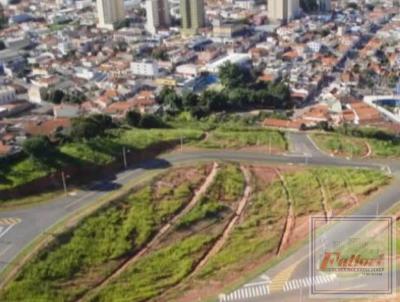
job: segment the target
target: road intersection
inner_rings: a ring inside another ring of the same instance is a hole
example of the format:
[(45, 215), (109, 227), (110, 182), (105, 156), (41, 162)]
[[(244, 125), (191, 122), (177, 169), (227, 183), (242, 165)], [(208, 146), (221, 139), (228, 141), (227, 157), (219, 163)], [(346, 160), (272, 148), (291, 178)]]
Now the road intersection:
[[(60, 197), (50, 202), (19, 209), (0, 211), (0, 272), (13, 263), (15, 257), (39, 235), (48, 231), (51, 227), (64, 218), (78, 212), (85, 207), (95, 203), (101, 196), (145, 175), (149, 171), (154, 171), (177, 165), (216, 160), (229, 161), (256, 162), (262, 164), (289, 164), (365, 168), (386, 170), (388, 166), (395, 176), (393, 183), (359, 208), (356, 214), (362, 215), (375, 214), (379, 203), (378, 213), (382, 213), (399, 201), (400, 191), (400, 180), (397, 176), (400, 172), (400, 163), (395, 161), (375, 160), (349, 160), (327, 156), (315, 148), (307, 136), (303, 134), (290, 134), (290, 140), (295, 144), (291, 154), (283, 155), (269, 155), (257, 152), (231, 151), (204, 151), (176, 152), (163, 155), (156, 159), (143, 162), (119, 173), (112, 179), (102, 181), (92, 185), (89, 189), (76, 191), (75, 194)], [(302, 289), (307, 283), (308, 273), (308, 247), (303, 247), (260, 276), (241, 288), (235, 295), (235, 301), (265, 301), (266, 296), (274, 300), (273, 296), (277, 296), (276, 301), (285, 301), (283, 297), (288, 297), (297, 289)], [(1, 223), (13, 218), (15, 223), (10, 228), (1, 224)], [(330, 231), (332, 236), (337, 236), (342, 230), (335, 228)], [(270, 286), (266, 287), (266, 277), (271, 276)], [(278, 280), (280, 272), (286, 272), (287, 276)], [(287, 274), (288, 267), (292, 270)], [(299, 259), (305, 259), (298, 264)], [(325, 282), (325, 278), (318, 281)], [(358, 230), (345, 230), (352, 232)], [(232, 301), (225, 299), (220, 301)]]

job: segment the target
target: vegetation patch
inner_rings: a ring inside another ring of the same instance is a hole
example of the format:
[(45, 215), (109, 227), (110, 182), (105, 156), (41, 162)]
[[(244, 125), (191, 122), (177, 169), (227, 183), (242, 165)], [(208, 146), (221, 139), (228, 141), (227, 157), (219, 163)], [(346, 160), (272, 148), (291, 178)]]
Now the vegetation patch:
[(199, 146), (207, 148), (235, 149), (256, 146), (271, 148), (271, 151), (285, 151), (287, 147), (286, 141), (282, 132), (263, 129), (250, 129), (252, 128), (232, 130), (221, 128), (223, 129), (218, 129), (210, 133), (207, 139), (197, 144)]
[[(148, 242), (160, 228), (185, 206), (192, 196), (194, 190), (210, 171), (210, 167), (175, 169), (126, 197), (106, 206), (84, 220), (73, 230), (61, 236), (24, 268), (17, 278), (1, 294), (0, 299), (7, 301), (33, 299), (39, 300), (72, 301), (86, 292), (91, 301), (115, 301), (124, 298), (134, 302), (149, 301), (193, 301), (186, 297), (209, 297), (222, 291), (224, 286), (236, 282), (260, 266), (266, 264), (276, 255), (284, 230), (289, 206), (284, 186), (273, 167), (255, 167), (250, 169), (254, 175), (250, 200), (221, 249), (210, 257), (207, 263), (193, 275), (198, 265), (206, 256), (220, 237), (236, 210), (245, 188), (245, 180), (239, 165), (230, 163), (222, 163), (212, 184), (197, 204), (163, 235), (162, 239), (119, 275), (112, 278), (97, 292), (89, 292), (101, 281), (112, 274), (124, 262)], [(309, 214), (323, 212), (321, 186), (327, 194), (327, 204), (338, 213), (356, 205), (364, 197), (388, 182), (389, 178), (379, 171), (356, 169), (324, 168), (300, 169), (294, 167), (280, 169), (293, 202), (296, 227), (288, 243), (293, 243), (307, 235), (308, 228), (303, 228), (302, 222)], [(357, 203), (353, 202), (356, 196)]]
[(33, 158), (29, 156), (7, 161), (1, 164), (0, 173), (0, 190), (13, 188), (30, 182), (34, 180), (45, 176), (69, 166), (81, 166), (86, 164), (95, 165), (105, 165), (122, 158), (122, 150), (125, 146), (127, 152), (134, 151), (142, 151), (154, 144), (158, 143), (176, 141), (183, 138), (185, 142), (189, 142), (202, 139), (203, 131), (187, 129), (113, 129), (108, 131), (104, 136), (100, 136), (85, 140), (69, 142), (62, 145), (44, 158)]
[[(1, 300), (8, 301), (22, 301), (28, 297), (32, 300), (43, 301), (72, 301), (91, 288), (117, 268), (124, 261), (144, 246), (162, 225), (166, 221), (191, 200), (194, 189), (204, 180), (210, 166), (197, 168), (184, 168), (173, 170), (166, 176), (177, 189), (170, 191), (165, 190), (165, 184), (161, 178), (120, 200), (116, 200), (85, 219), (74, 229), (56, 238), (52, 245), (44, 250), (24, 268), (15, 281), (1, 293)], [(164, 192), (157, 199), (160, 191)]]
[(347, 137), (340, 134), (323, 134), (313, 134), (312, 138), (321, 149), (327, 153), (331, 153), (335, 155), (353, 157), (361, 157), (367, 155), (368, 149), (363, 139), (357, 138)]
[(400, 142), (399, 138), (396, 134), (378, 129), (374, 128), (358, 128), (345, 127), (337, 129), (334, 133), (313, 134), (312, 137), (319, 147), (325, 151), (331, 153), (341, 156), (354, 156), (358, 157), (365, 156), (368, 152), (367, 144), (371, 148), (372, 156), (381, 157), (400, 157)]

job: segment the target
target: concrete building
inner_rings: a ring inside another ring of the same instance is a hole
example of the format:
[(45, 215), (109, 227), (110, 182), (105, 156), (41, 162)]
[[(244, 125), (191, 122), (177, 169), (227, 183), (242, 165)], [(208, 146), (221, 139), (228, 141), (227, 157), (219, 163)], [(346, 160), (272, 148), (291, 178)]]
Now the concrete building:
[(16, 96), (15, 89), (9, 86), (1, 86), (0, 89), (0, 105), (7, 104), (13, 102), (16, 98)]
[(182, 34), (187, 35), (196, 34), (200, 28), (205, 27), (205, 19), (204, 0), (181, 0), (180, 5), (182, 28)]
[(168, 0), (146, 0), (146, 14), (147, 22), (146, 27), (149, 32), (153, 34), (157, 33), (158, 29), (168, 29), (171, 24), (171, 20), (170, 16)]
[(144, 60), (145, 61), (135, 62), (131, 63), (131, 68), (132, 74), (139, 76), (152, 77), (156, 77), (159, 73), (159, 68), (157, 63), (156, 62)]
[(98, 22), (98, 27), (101, 28), (112, 30), (115, 28), (116, 23), (123, 20), (125, 16), (124, 4), (124, 0), (97, 0)]
[(270, 20), (277, 21), (286, 21), (292, 19), (299, 13), (300, 7), (299, 0), (268, 0), (268, 15), (270, 19)]
[(331, 0), (319, 0), (319, 8), (321, 12), (327, 12), (331, 11)]

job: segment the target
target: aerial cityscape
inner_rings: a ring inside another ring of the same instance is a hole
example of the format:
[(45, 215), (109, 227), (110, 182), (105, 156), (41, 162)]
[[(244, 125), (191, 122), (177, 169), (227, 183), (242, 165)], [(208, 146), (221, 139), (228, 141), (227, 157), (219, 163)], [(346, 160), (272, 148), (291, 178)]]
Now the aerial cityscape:
[(390, 302), (400, 301), (400, 194), (400, 0), (0, 0), (0, 302), (196, 302), (367, 301)]

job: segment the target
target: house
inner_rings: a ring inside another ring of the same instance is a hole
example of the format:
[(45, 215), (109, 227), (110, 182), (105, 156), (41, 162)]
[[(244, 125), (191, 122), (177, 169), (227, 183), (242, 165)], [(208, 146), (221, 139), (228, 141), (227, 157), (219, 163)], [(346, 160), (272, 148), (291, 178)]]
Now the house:
[(23, 124), (23, 128), (27, 135), (31, 136), (38, 135), (44, 135), (50, 137), (57, 132), (62, 131), (68, 131), (71, 126), (71, 120), (68, 118), (57, 118), (55, 119), (44, 120), (34, 121), (28, 121)]
[(61, 104), (53, 107), (53, 114), (55, 118), (72, 118), (77, 117), (81, 114), (81, 110), (79, 105), (65, 104)]

